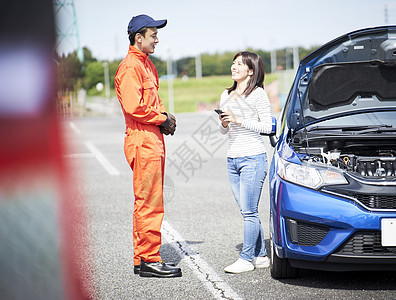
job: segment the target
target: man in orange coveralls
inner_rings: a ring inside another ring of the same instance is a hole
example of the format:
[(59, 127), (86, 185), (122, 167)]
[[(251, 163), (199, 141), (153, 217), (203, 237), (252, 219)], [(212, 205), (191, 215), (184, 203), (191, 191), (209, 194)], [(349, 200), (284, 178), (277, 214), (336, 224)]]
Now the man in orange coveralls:
[(139, 15), (132, 18), (128, 26), (128, 31), (130, 43), (128, 54), (120, 64), (115, 76), (115, 89), (124, 114), (126, 126), (126, 133), (124, 149), (127, 160), (133, 171), (133, 183), (135, 199), (133, 219), (134, 273), (144, 277), (181, 277), (181, 269), (173, 265), (162, 262), (159, 251), (161, 244), (161, 234), (160, 230), (164, 213), (163, 200), (163, 188), (165, 157), (165, 150), (163, 134), (169, 134), (173, 135), (176, 127), (176, 121), (174, 116), (166, 112), (158, 93), (159, 84), (157, 71), (154, 65), (148, 57), (154, 50), (159, 41), (157, 35), (158, 29), (166, 26), (167, 20), (155, 20), (146, 15)]

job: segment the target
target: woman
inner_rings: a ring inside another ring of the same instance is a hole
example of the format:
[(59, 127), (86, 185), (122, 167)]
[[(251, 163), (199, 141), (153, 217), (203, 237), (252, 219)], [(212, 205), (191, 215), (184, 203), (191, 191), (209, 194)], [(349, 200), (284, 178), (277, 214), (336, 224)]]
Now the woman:
[(238, 260), (225, 268), (225, 272), (236, 273), (251, 271), (255, 268), (264, 268), (269, 266), (269, 260), (267, 256), (262, 226), (258, 214), (258, 206), (263, 183), (267, 173), (267, 155), (263, 140), (259, 133), (270, 134), (272, 128), (271, 109), (268, 97), (263, 88), (264, 78), (264, 66), (261, 58), (255, 53), (244, 51), (236, 54), (231, 67), (233, 86), (225, 90), (221, 95), (220, 106), (222, 113), (218, 116), (221, 122), (220, 131), (223, 135), (228, 133), (229, 141), (227, 158), (229, 179), (233, 194), (242, 214), (244, 222), (244, 235), (243, 248)]

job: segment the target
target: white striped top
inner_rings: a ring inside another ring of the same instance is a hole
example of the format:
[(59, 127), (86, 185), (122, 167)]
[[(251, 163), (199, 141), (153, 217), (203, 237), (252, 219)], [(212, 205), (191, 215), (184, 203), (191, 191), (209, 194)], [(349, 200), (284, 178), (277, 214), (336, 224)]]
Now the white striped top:
[(235, 91), (229, 95), (227, 89), (221, 94), (220, 103), (220, 107), (222, 111), (231, 111), (237, 116), (243, 119), (241, 126), (229, 122), (228, 128), (224, 128), (220, 123), (219, 128), (221, 133), (224, 134), (228, 133), (229, 141), (227, 156), (231, 158), (250, 156), (266, 153), (266, 151), (263, 139), (260, 133), (270, 134), (272, 128), (271, 111), (271, 106), (267, 95), (263, 88), (258, 87), (247, 97), (238, 95)]

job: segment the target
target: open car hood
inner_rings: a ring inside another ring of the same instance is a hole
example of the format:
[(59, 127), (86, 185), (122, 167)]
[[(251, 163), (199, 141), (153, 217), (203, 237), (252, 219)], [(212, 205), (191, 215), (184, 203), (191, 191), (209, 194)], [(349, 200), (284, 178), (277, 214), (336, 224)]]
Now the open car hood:
[(299, 68), (288, 99), (290, 108), (288, 114), (290, 128), (296, 130), (310, 124), (348, 114), (360, 113), (364, 111), (383, 110), (396, 110), (396, 26), (383, 26), (355, 31), (344, 35), (324, 45), (301, 60)]
[(377, 61), (366, 62), (338, 63), (320, 65), (314, 68), (308, 92), (309, 109), (313, 111), (321, 111), (334, 107), (351, 105), (358, 97), (368, 99), (374, 96), (380, 101), (395, 100), (396, 92), (396, 64), (390, 64), (386, 62)]

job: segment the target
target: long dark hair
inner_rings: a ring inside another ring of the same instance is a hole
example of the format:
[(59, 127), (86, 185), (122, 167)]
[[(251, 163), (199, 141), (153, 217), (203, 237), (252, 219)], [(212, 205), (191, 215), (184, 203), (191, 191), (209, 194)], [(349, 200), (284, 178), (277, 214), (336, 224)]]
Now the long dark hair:
[[(253, 70), (253, 74), (248, 81), (246, 89), (243, 93), (246, 97), (257, 87), (264, 88), (264, 79), (265, 75), (264, 66), (263, 62), (260, 56), (255, 53), (247, 51), (241, 51), (234, 56), (233, 61), (240, 56), (242, 57), (242, 62), (247, 65), (250, 70)], [(236, 89), (238, 83), (234, 81), (233, 86), (227, 89), (229, 94)]]

